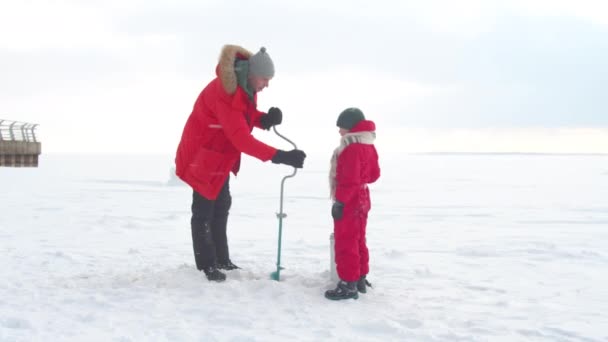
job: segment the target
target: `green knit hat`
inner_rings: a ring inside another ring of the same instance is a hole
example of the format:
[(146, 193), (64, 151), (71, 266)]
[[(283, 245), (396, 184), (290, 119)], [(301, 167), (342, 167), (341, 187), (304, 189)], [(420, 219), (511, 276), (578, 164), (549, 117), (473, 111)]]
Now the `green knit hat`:
[(363, 112), (360, 109), (353, 107), (346, 109), (342, 111), (337, 120), (337, 126), (341, 128), (351, 130), (356, 124), (365, 119)]

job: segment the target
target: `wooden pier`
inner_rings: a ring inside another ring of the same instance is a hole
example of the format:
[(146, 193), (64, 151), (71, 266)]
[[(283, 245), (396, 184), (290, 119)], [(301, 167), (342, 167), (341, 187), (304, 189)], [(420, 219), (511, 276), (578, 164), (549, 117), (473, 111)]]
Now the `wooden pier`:
[(41, 154), (41, 143), (36, 139), (35, 131), (38, 125), (34, 124), (0, 119), (0, 167), (37, 167), (39, 155)]

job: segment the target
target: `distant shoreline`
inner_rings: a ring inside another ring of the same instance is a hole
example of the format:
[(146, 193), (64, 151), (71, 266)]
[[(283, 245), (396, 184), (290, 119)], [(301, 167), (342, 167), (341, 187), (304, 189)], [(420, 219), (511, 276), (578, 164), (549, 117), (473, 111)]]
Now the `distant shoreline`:
[[(569, 153), (535, 152), (406, 152), (384, 151), (379, 151), (381, 155), (386, 155), (388, 156), (398, 154), (398, 155), (421, 156), (533, 156), (544, 157), (557, 156), (586, 157), (608, 157), (608, 153)], [(165, 153), (114, 153), (110, 152), (104, 153), (91, 153), (91, 154), (76, 152), (50, 152), (46, 153), (42, 152), (41, 158), (48, 157), (76, 157), (85, 159), (108, 158), (130, 158), (134, 157), (159, 158), (173, 160), (174, 155)], [(322, 154), (317, 153), (311, 153), (308, 159), (317, 159), (314, 157)]]
[(608, 153), (554, 153), (532, 152), (412, 152), (410, 153), (404, 153), (411, 155), (456, 155), (454, 156), (463, 155), (477, 155), (500, 156), (597, 156), (608, 157)]

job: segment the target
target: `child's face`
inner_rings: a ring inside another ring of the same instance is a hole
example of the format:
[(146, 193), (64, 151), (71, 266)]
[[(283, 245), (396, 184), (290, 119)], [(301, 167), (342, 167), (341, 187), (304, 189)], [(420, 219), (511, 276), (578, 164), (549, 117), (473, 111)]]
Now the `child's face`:
[(350, 131), (347, 129), (341, 128), (339, 129), (339, 133), (342, 137), (343, 136)]

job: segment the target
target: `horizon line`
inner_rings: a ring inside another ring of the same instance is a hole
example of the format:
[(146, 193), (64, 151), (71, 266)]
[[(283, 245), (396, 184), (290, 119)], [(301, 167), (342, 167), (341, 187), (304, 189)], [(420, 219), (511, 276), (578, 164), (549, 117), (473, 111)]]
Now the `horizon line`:
[[(448, 151), (426, 152), (397, 152), (393, 151), (388, 154), (395, 154), (395, 153), (407, 155), (491, 155), (498, 156), (502, 155), (506, 156), (515, 155), (538, 156), (608, 156), (608, 152), (518, 152), (514, 151), (506, 152), (480, 152), (466, 151), (458, 152)], [(113, 156), (128, 155), (160, 155), (169, 156), (175, 153), (153, 152), (107, 152), (95, 152), (91, 153), (83, 152), (50, 152), (42, 153), (41, 156), (46, 155), (69, 155), (88, 156), (99, 155), (108, 156), (115, 155)], [(385, 153), (388, 151), (382, 151)]]

